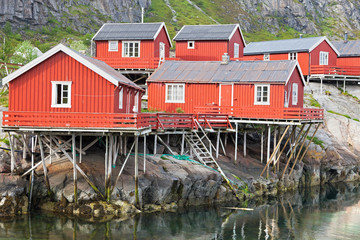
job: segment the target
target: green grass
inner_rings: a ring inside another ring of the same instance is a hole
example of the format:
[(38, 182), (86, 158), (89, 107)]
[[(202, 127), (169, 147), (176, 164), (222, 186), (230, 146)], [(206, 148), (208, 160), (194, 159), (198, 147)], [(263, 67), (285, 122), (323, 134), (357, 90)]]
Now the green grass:
[[(320, 146), (323, 150), (325, 148), (324, 144), (323, 146), (324, 142), (316, 137), (314, 137), (312, 141), (314, 144)], [(308, 138), (306, 139), (311, 140), (311, 137), (309, 136), (306, 137)]]
[(7, 90), (1, 94), (0, 97), (0, 106), (7, 107), (8, 107), (8, 98), (9, 98), (8, 94), (8, 90)]
[(342, 95), (347, 96), (352, 98), (356, 101), (360, 103), (360, 102), (359, 98), (351, 94), (346, 91), (345, 91), (341, 88), (339, 87), (338, 89), (341, 93)]
[(319, 102), (317, 102), (317, 100), (313, 98), (314, 97), (310, 94), (306, 94), (306, 93), (304, 94), (308, 99), (309, 104), (313, 107), (320, 108), (321, 108), (321, 106)]
[(331, 110), (328, 110), (328, 112), (334, 114), (345, 117), (349, 119), (352, 119), (349, 115), (338, 113)]

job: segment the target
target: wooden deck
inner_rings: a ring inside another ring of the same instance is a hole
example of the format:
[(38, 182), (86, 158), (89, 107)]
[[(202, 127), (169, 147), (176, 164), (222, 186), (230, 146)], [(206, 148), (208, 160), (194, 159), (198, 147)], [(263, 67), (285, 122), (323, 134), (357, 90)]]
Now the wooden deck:
[(360, 66), (338, 66), (320, 65), (315, 65), (310, 67), (310, 75), (335, 75), (354, 76), (360, 76)]
[[(160, 65), (160, 58), (148, 58), (134, 57), (131, 57), (127, 58), (94, 58), (100, 60), (106, 63), (110, 66), (115, 69), (123, 70), (136, 69), (153, 70), (157, 69)], [(172, 60), (179, 60), (179, 58), (166, 58), (165, 61)]]

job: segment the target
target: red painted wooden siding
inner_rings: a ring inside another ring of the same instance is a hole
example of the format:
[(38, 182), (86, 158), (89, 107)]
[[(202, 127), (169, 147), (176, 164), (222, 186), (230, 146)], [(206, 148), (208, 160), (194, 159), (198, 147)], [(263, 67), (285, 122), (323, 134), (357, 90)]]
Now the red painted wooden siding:
[(340, 66), (360, 66), (360, 57), (338, 57), (337, 60), (337, 65)]
[[(299, 74), (299, 72), (296, 68), (295, 70), (291, 76), (286, 86), (285, 85), (285, 90), (290, 94), (289, 103), (289, 108), (293, 107), (297, 107), (301, 108), (303, 107), (304, 97), (304, 85)], [(297, 105), (293, 104), (292, 93), (293, 87), (293, 83), (297, 83), (298, 85), (298, 103), (296, 104)]]
[(195, 48), (193, 49), (187, 49), (187, 41), (177, 41), (176, 44), (176, 58), (180, 58), (181, 60), (194, 61), (221, 61), (222, 57), (223, 54), (228, 52), (228, 41), (195, 41)]
[[(116, 106), (118, 107), (118, 95), (116, 95), (118, 88), (113, 84), (72, 58), (62, 52), (59, 52), (15, 79), (9, 83), (9, 111), (48, 112), (77, 112), (100, 113), (114, 113)], [(71, 92), (71, 108), (51, 108), (52, 98), (52, 86), (51, 81), (72, 81)]]
[(165, 30), (165, 28), (164, 26), (155, 40), (154, 43), (154, 57), (160, 57), (160, 42), (163, 42), (165, 45), (165, 58), (169, 58), (170, 50), (170, 43)]
[[(112, 51), (108, 52), (108, 41), (96, 41), (96, 57), (101, 58), (122, 58), (122, 42), (120, 39), (118, 42), (118, 51), (116, 52)], [(154, 42), (151, 40), (141, 40), (140, 43), (140, 58), (145, 57), (154, 57)]]
[(229, 45), (229, 49), (228, 53), (231, 58), (235, 57), (234, 56), (234, 43), (238, 43), (239, 45), (239, 58), (241, 58), (245, 55), (243, 55), (245, 43), (243, 42), (241, 34), (238, 28), (231, 39), (230, 38)]
[(333, 66), (336, 65), (337, 59), (337, 55), (336, 53), (330, 46), (326, 41), (324, 41), (316, 47), (310, 54), (311, 61), (311, 65), (319, 65), (320, 57), (319, 59), (320, 53), (320, 51), (329, 52), (329, 56), (328, 63), (329, 66)]

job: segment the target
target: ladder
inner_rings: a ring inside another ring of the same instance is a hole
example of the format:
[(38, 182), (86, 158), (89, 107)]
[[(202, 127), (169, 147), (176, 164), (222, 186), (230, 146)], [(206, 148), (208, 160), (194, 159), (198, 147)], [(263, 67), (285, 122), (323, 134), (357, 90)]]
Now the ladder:
[(210, 141), (210, 147), (215, 149), (210, 140), (207, 136), (205, 132), (197, 120), (195, 120), (195, 122), (198, 128), (203, 134), (202, 138), (200, 136), (196, 130), (192, 130), (190, 133), (185, 135), (185, 139), (188, 144), (198, 160), (203, 164), (203, 165), (211, 167), (210, 166), (219, 172), (222, 176), (224, 180), (225, 180), (236, 197), (240, 200), (230, 181), (221, 168), (204, 143), (202, 139), (206, 139), (209, 143)]

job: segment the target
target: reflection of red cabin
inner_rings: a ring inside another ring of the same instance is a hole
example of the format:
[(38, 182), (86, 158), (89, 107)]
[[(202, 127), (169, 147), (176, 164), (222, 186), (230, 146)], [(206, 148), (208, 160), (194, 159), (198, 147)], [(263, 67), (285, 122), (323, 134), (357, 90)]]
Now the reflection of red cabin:
[[(218, 109), (223, 108), (228, 108), (227, 113), (239, 111), (254, 111), (253, 118), (257, 114), (264, 114), (257, 110), (262, 109), (271, 114), (275, 111), (281, 111), (288, 108), (296, 108), (301, 109), (303, 106), (304, 80), (299, 67), (296, 61), (231, 61), (225, 64), (220, 62), (167, 61), (147, 80), (148, 88), (148, 108), (169, 112), (173, 112), (180, 108), (186, 112), (191, 113), (199, 106), (214, 106)], [(223, 114), (227, 111), (221, 111)]]
[(298, 60), (300, 66), (302, 70), (303, 75), (312, 75), (311, 69), (317, 69), (328, 66), (335, 66), (339, 54), (337, 50), (326, 37), (314, 37), (312, 38), (302, 38), (283, 40), (256, 42), (249, 43), (244, 50), (244, 60), (251, 60)]
[(228, 25), (185, 25), (177, 34), (174, 38), (176, 42), (176, 57), (181, 60), (196, 61), (221, 61), (223, 53), (228, 53), (231, 58), (243, 58), (243, 51), (245, 43), (239, 24), (230, 24)]
[(360, 40), (354, 40), (350, 41), (332, 41), (333, 44), (339, 52), (339, 56), (337, 60), (337, 65), (340, 66), (360, 66)]
[(105, 23), (93, 37), (96, 47), (96, 51), (94, 55), (97, 59), (104, 61), (112, 67), (118, 69), (154, 69), (159, 66), (159, 62), (169, 57), (169, 53), (171, 45), (171, 41), (164, 23)]
[[(3, 79), (3, 84), (9, 83), (9, 112), (33, 113), (34, 117), (35, 115), (45, 113), (44, 123), (49, 120), (52, 114), (56, 114), (106, 113), (131, 113), (140, 111), (141, 104), (140, 100), (144, 91), (132, 82), (103, 62), (83, 55), (63, 45), (59, 44), (47, 52), (10, 75)], [(66, 115), (60, 116), (62, 121), (67, 121)]]

